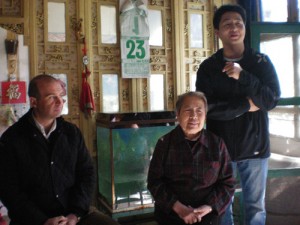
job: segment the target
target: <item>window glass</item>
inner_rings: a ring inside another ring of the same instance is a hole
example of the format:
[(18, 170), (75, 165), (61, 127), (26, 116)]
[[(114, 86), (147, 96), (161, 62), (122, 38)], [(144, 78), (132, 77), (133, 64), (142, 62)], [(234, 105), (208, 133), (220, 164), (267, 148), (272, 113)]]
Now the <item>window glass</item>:
[(157, 10), (149, 10), (148, 13), (148, 19), (149, 23), (150, 35), (149, 44), (153, 46), (162, 46), (163, 44), (162, 25), (162, 18), (161, 11)]
[(269, 114), (269, 129), (271, 134), (274, 135), (283, 137), (294, 138), (295, 136), (295, 126), (294, 113), (288, 111), (292, 111), (291, 108), (292, 107), (284, 107), (287, 108), (287, 109), (285, 113), (278, 113), (271, 111)]
[(300, 128), (299, 124), (300, 118), (299, 114), (300, 96), (299, 86), (300, 68), (300, 56), (299, 48), (300, 44), (299, 37), (300, 31), (298, 23), (285, 23), (288, 22), (293, 22), (298, 20), (299, 10), (296, 6), (298, 0), (261, 0), (261, 16), (262, 22), (251, 23), (251, 44), (253, 48), (258, 49), (263, 53), (265, 53), (270, 57), (277, 72), (280, 84), (281, 92), (281, 98), (278, 104), (275, 108), (268, 112), (270, 137), (271, 156), (269, 162), (269, 169), (290, 168), (300, 168), (300, 157), (299, 153), (300, 145)]
[(203, 48), (203, 30), (202, 15), (200, 14), (190, 14), (190, 47), (193, 48)]
[(66, 34), (65, 15), (65, 4), (63, 3), (48, 2), (48, 41), (51, 42), (65, 42), (66, 40)]
[[(269, 165), (270, 168), (275, 168), (300, 167), (300, 159), (295, 149), (298, 149), (300, 145), (299, 141), (295, 141), (299, 138), (299, 130), (298, 126), (299, 116), (297, 110), (298, 106), (279, 106), (278, 107), (269, 112), (269, 126), (271, 150), (272, 152)], [(299, 67), (294, 68), (299, 60), (299, 54), (297, 46), (299, 47), (298, 34), (281, 34), (261, 34), (260, 50), (268, 55), (272, 61), (278, 75), (281, 89), (281, 98), (292, 98), (299, 95), (297, 83), (299, 79)], [(280, 51), (278, 48), (280, 45)]]
[(288, 20), (288, 13), (287, 0), (261, 0), (262, 16), (262, 21), (267, 22), (287, 22)]
[[(292, 35), (284, 34), (261, 34), (262, 40), (260, 44), (260, 49), (262, 53), (266, 53), (270, 58), (276, 70), (280, 84), (281, 90), (281, 98), (293, 97), (295, 96), (294, 79), (294, 64), (293, 59), (294, 55), (293, 46), (293, 40)], [(279, 51), (278, 46), (281, 46)], [(295, 54), (299, 54), (296, 51)]]
[(300, 168), (300, 158), (299, 151), (300, 147), (299, 136), (299, 113), (295, 113), (299, 110), (298, 106), (280, 106), (269, 112), (269, 121), (270, 139), (271, 155), (269, 163), (269, 168), (275, 169), (278, 168)]
[(67, 74), (50, 74), (55, 78), (60, 80), (62, 85), (65, 89), (66, 90), (66, 94), (63, 98), (65, 101), (62, 112), (61, 114), (63, 115), (67, 115), (68, 113), (68, 89)]
[(195, 91), (196, 89), (196, 85), (195, 87), (196, 83), (196, 74), (194, 73), (190, 75), (190, 91)]
[(101, 26), (101, 43), (106, 44), (113, 44), (117, 43), (116, 24), (116, 8), (113, 6), (107, 6), (101, 5), (100, 8), (101, 16), (100, 20)]
[(157, 111), (164, 110), (164, 78), (162, 74), (152, 74), (150, 77), (150, 110), (153, 111)]
[(119, 110), (119, 104), (118, 85), (118, 75), (116, 74), (104, 74), (102, 75), (102, 79), (103, 101), (103, 112), (118, 112)]

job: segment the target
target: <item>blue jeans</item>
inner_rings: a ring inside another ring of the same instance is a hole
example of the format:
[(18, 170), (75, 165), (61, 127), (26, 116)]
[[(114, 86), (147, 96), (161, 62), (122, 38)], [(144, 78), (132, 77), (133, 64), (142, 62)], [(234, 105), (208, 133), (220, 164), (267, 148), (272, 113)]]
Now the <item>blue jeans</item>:
[[(243, 203), (244, 213), (244, 225), (265, 225), (266, 216), (265, 205), (265, 198), (266, 184), (268, 169), (268, 157), (263, 159), (250, 159), (234, 162), (233, 163), (233, 167), (235, 178), (238, 172), (240, 178), (240, 182), (242, 190)], [(234, 225), (233, 219), (232, 212), (232, 204), (230, 204), (226, 211), (221, 220), (221, 225)]]

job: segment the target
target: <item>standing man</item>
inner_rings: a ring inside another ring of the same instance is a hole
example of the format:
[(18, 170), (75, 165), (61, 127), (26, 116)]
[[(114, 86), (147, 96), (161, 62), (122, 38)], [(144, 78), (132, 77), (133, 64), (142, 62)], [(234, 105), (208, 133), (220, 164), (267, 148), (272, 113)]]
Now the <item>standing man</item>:
[[(266, 216), (265, 205), (265, 195), (268, 166), (268, 160), (270, 153), (268, 111), (275, 107), (280, 97), (280, 88), (276, 72), (268, 56), (260, 53), (250, 48), (246, 48), (244, 44), (246, 15), (244, 9), (237, 5), (223, 5), (216, 11), (213, 19), (213, 23), (216, 35), (220, 38), (223, 44), (223, 48), (219, 50), (209, 58), (202, 63), (197, 73), (196, 90), (204, 92), (207, 96), (209, 108), (207, 119), (207, 129), (212, 131), (223, 138), (226, 144), (233, 162), (233, 167), (239, 174), (243, 195), (246, 225), (264, 225)], [(232, 207), (228, 207), (228, 210), (222, 221), (222, 225), (233, 225), (232, 212)]]
[(233, 177), (231, 161), (223, 140), (210, 132), (204, 129), (207, 109), (207, 102), (203, 93), (197, 92), (190, 92), (180, 95), (176, 104), (176, 114), (179, 125), (170, 132), (159, 139), (156, 145), (150, 164), (148, 175), (148, 187), (155, 201), (155, 217), (159, 225), (183, 225), (187, 224), (204, 225), (219, 225), (219, 216), (223, 214), (233, 195), (235, 181)]
[(1, 179), (0, 192), (0, 198), (8, 210), (8, 214), (11, 220), (10, 225), (87, 225), (118, 225), (111, 218), (97, 211), (89, 213), (89, 208), (95, 184), (95, 173), (92, 160), (86, 147), (80, 130), (74, 125), (66, 121), (60, 116), (64, 102), (65, 90), (60, 81), (49, 75), (38, 75), (31, 80), (28, 91), (31, 109), (17, 122), (5, 131), (0, 140), (0, 175)]

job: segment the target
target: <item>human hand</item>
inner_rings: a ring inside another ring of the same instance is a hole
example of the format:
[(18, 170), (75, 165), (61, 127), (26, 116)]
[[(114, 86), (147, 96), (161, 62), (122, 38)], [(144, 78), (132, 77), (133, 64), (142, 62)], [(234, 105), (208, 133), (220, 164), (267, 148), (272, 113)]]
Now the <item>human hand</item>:
[(66, 216), (68, 217), (67, 218), (68, 220), (67, 225), (76, 225), (79, 221), (78, 222), (78, 217), (74, 214), (70, 214)]
[(234, 62), (226, 62), (226, 64), (222, 71), (223, 72), (225, 72), (228, 76), (229, 77), (233, 78), (237, 80), (239, 79), (240, 73), (243, 70), (239, 64)]
[(259, 110), (260, 108), (257, 107), (252, 100), (252, 99), (249, 98), (248, 101), (250, 105), (250, 110), (249, 108), (248, 112), (254, 112)]
[(198, 221), (199, 222), (203, 219), (201, 218), (208, 214), (212, 212), (212, 207), (208, 205), (203, 205), (199, 207), (194, 209), (194, 213), (197, 215)]
[(46, 225), (67, 225), (68, 219), (66, 217), (62, 216), (58, 216), (56, 217), (50, 218), (43, 224)]
[(198, 220), (197, 214), (194, 213), (194, 209), (192, 207), (183, 205), (183, 204), (178, 201), (173, 205), (173, 209), (178, 215), (186, 224), (193, 224), (199, 221)]

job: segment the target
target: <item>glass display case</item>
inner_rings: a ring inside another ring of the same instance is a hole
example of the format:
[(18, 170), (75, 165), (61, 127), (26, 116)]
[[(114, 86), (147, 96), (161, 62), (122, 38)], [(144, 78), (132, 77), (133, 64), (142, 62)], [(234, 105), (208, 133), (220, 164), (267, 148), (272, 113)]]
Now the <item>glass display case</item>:
[(170, 111), (162, 112), (132, 113), (97, 113), (97, 160), (98, 182), (98, 203), (109, 213), (116, 218), (128, 215), (142, 214), (153, 210), (153, 200), (147, 188), (147, 176), (149, 163), (157, 141), (162, 136), (172, 130), (176, 125), (176, 120), (175, 113)]

